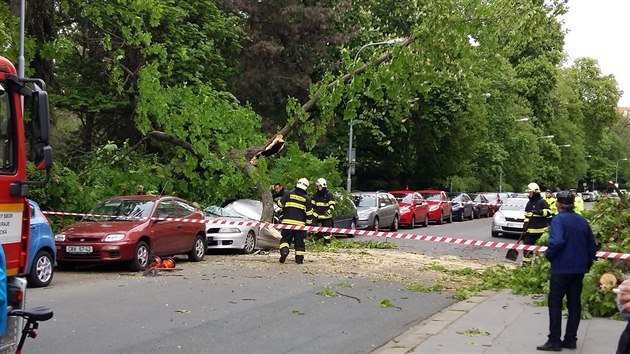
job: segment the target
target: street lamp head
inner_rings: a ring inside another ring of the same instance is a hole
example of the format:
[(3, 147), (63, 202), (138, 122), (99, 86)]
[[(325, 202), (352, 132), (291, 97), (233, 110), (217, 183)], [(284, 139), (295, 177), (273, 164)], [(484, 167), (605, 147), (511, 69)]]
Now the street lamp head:
[(492, 94), (487, 92), (485, 93), (483, 93), (482, 96), (486, 98), (488, 98), (492, 96)]
[(525, 122), (529, 121), (529, 118), (523, 118), (519, 119), (516, 119), (515, 122)]
[(563, 145), (558, 145), (558, 147), (571, 147), (571, 145), (569, 144), (561, 144)]

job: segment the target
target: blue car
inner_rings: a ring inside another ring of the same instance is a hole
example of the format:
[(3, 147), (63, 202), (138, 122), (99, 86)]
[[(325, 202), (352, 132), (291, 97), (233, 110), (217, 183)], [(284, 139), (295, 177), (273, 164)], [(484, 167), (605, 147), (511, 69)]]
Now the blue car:
[(53, 279), (56, 256), (56, 251), (53, 231), (47, 219), (36, 202), (29, 200), (30, 206), (30, 238), (26, 274), (29, 287), (45, 287), (49, 285)]

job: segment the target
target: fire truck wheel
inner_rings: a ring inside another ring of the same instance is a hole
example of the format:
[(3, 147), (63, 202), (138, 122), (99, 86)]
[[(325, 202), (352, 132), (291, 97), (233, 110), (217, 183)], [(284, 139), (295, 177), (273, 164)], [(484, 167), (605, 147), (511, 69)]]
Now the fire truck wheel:
[(46, 251), (43, 250), (38, 252), (33, 261), (30, 272), (27, 277), (28, 281), (28, 285), (31, 287), (44, 287), (48, 286), (51, 282), (53, 278), (54, 270), (54, 266), (52, 256)]

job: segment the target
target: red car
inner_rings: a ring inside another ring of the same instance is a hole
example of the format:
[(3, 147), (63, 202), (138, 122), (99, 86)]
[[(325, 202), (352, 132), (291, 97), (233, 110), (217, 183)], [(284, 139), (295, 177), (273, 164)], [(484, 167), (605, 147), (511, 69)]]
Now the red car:
[(159, 196), (139, 195), (112, 198), (95, 207), (92, 211), (79, 222), (64, 228), (55, 236), (57, 252), (57, 264), (62, 268), (70, 268), (79, 264), (122, 262), (129, 263), (131, 270), (141, 270), (147, 267), (152, 256), (171, 256), (177, 254), (187, 254), (190, 261), (200, 261), (204, 258), (206, 247), (206, 224), (199, 222), (162, 221), (155, 218), (171, 218), (204, 219), (203, 212), (190, 203), (182, 199), (169, 196)]
[(503, 202), (499, 194), (495, 192), (478, 192), (478, 194), (482, 194), (485, 196), (489, 203), (488, 208), (488, 217), (492, 217), (496, 211), (498, 211), (501, 206)]
[(398, 201), (400, 208), (400, 217), (399, 224), (407, 226), (412, 229), (416, 227), (416, 222), (418, 222), (425, 227), (427, 227), (429, 222), (429, 206), (428, 204), (420, 193), (409, 190), (399, 190), (390, 192)]
[(444, 191), (436, 190), (420, 190), (416, 192), (421, 193), (429, 205), (429, 220), (437, 223), (438, 224), (443, 224), (444, 221), (451, 223), (452, 221), (452, 212), (450, 199)]

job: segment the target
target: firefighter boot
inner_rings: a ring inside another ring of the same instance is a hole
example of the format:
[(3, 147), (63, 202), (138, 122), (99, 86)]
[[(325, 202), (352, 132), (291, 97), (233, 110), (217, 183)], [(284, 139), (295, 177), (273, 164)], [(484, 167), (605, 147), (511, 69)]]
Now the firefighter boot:
[(284, 264), (287, 257), (289, 254), (289, 249), (288, 247), (284, 247), (280, 249), (280, 257), (279, 262)]
[(295, 262), (298, 264), (303, 264), (304, 256), (302, 255), (296, 255), (295, 258)]

